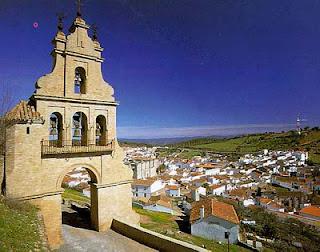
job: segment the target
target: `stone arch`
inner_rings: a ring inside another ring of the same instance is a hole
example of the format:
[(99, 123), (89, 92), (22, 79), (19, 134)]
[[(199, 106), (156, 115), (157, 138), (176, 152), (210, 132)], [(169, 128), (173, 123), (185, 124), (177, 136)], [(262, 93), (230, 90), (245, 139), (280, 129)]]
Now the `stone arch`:
[(79, 112), (74, 113), (72, 117), (72, 132), (71, 130), (72, 135), (71, 137), (72, 141), (72, 145), (78, 146), (76, 145), (84, 146), (88, 145), (88, 138), (89, 124), (87, 114), (81, 111), (77, 111)]
[(107, 120), (104, 115), (98, 115), (96, 118), (96, 129), (95, 133), (96, 145), (100, 145), (102, 146), (107, 144), (108, 140)]
[(63, 117), (61, 113), (57, 112), (52, 112), (49, 116), (49, 141), (51, 146), (62, 146), (63, 134)]
[(86, 72), (84, 68), (82, 67), (76, 67), (75, 70), (74, 87), (74, 92), (77, 94), (85, 94), (86, 92)]
[(61, 190), (62, 188), (61, 186), (64, 178), (68, 173), (75, 169), (79, 167), (82, 167), (86, 169), (89, 174), (91, 179), (93, 183), (100, 184), (101, 182), (101, 176), (97, 169), (91, 165), (87, 164), (85, 164), (79, 163), (81, 164), (77, 164), (70, 166), (63, 170), (63, 172), (59, 175), (56, 186), (57, 190)]

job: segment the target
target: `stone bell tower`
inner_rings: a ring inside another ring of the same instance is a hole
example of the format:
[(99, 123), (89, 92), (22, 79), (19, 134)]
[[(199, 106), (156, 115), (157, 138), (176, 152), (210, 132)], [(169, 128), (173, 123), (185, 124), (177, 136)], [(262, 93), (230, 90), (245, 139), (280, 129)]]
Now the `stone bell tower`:
[[(58, 27), (58, 31), (52, 42), (54, 46), (52, 53), (53, 59), (53, 72), (42, 77), (37, 81), (36, 88), (36, 95), (51, 95), (73, 99), (81, 99), (114, 102), (113, 89), (110, 85), (103, 80), (101, 69), (101, 65), (104, 60), (101, 55), (103, 50), (95, 35), (93, 39), (88, 36), (89, 25), (78, 15), (69, 29), (70, 34), (66, 36), (63, 32), (61, 23)], [(77, 73), (81, 78), (81, 86), (79, 90), (75, 90), (75, 77)], [(53, 86), (52, 82), (56, 83)]]
[(123, 163), (123, 152), (118, 144), (116, 136), (116, 108), (118, 104), (113, 96), (114, 92), (112, 87), (103, 79), (101, 65), (104, 60), (101, 55), (103, 49), (97, 39), (96, 33), (92, 39), (88, 34), (89, 27), (79, 13), (66, 34), (64, 34), (61, 19), (58, 26), (58, 31), (52, 42), (54, 47), (51, 53), (53, 60), (52, 72), (37, 79), (35, 92), (28, 101), (22, 101), (12, 110), (6, 116), (9, 123), (7, 128), (6, 173), (6, 192), (8, 197), (29, 201), (39, 207), (43, 216), (45, 228), (49, 243), (52, 248), (58, 247), (62, 243), (61, 232), (62, 217), (61, 212), (61, 195), (63, 191), (61, 187), (63, 177), (74, 168), (82, 167), (87, 170), (91, 178), (91, 221), (94, 228), (99, 231), (109, 229), (114, 218), (134, 224), (139, 223), (139, 216), (132, 210), (131, 189), (132, 172)]

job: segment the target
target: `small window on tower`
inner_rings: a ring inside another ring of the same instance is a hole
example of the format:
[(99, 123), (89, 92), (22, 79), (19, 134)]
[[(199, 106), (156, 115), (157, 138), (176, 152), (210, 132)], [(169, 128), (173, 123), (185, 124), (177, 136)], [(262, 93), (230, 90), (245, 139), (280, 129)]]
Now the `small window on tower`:
[(29, 134), (30, 134), (30, 127), (27, 127), (26, 129), (26, 133)]
[(77, 67), (75, 70), (74, 87), (74, 92), (77, 94), (85, 94), (86, 92), (86, 86), (85, 88), (86, 81), (86, 77), (85, 70), (81, 67)]

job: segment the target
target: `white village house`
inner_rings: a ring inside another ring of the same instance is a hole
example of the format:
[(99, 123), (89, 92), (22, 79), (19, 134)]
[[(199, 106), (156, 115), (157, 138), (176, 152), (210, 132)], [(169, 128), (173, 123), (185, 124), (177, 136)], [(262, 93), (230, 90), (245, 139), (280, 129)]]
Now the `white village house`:
[(159, 191), (164, 188), (165, 185), (163, 184), (161, 180), (149, 179), (137, 179), (139, 180), (134, 180), (132, 184), (132, 189), (133, 197), (136, 198), (142, 197), (147, 198), (149, 198), (154, 195), (158, 195), (160, 193)]
[(192, 203), (192, 208), (190, 214), (191, 234), (193, 235), (202, 237), (206, 239), (227, 242), (226, 233), (230, 234), (229, 235), (229, 243), (235, 243), (238, 241), (239, 233), (239, 226), (240, 222), (236, 212), (233, 206), (224, 202), (220, 202), (214, 199), (206, 199)]

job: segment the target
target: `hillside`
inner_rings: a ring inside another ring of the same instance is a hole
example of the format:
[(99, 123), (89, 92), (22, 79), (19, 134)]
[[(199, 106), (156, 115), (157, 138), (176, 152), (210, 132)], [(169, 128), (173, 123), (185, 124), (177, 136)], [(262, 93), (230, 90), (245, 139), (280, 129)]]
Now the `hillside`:
[(309, 151), (311, 160), (316, 163), (320, 163), (320, 130), (317, 128), (303, 130), (301, 135), (299, 135), (294, 131), (278, 133), (273, 133), (255, 134), (238, 137), (221, 139), (206, 138), (196, 139), (175, 144), (170, 146), (177, 148), (187, 148), (210, 151), (221, 153), (235, 153), (240, 154), (257, 152), (264, 149), (275, 150), (300, 150)]
[(140, 142), (139, 143), (137, 139), (137, 141), (123, 140), (120, 139), (119, 141), (119, 145), (122, 147), (129, 147), (133, 148), (138, 147), (152, 147), (152, 145), (147, 143)]
[(0, 197), (0, 251), (48, 251), (45, 242), (41, 240), (43, 236), (41, 233), (40, 222), (37, 216), (37, 209), (29, 204), (13, 201), (4, 200), (4, 199)]

